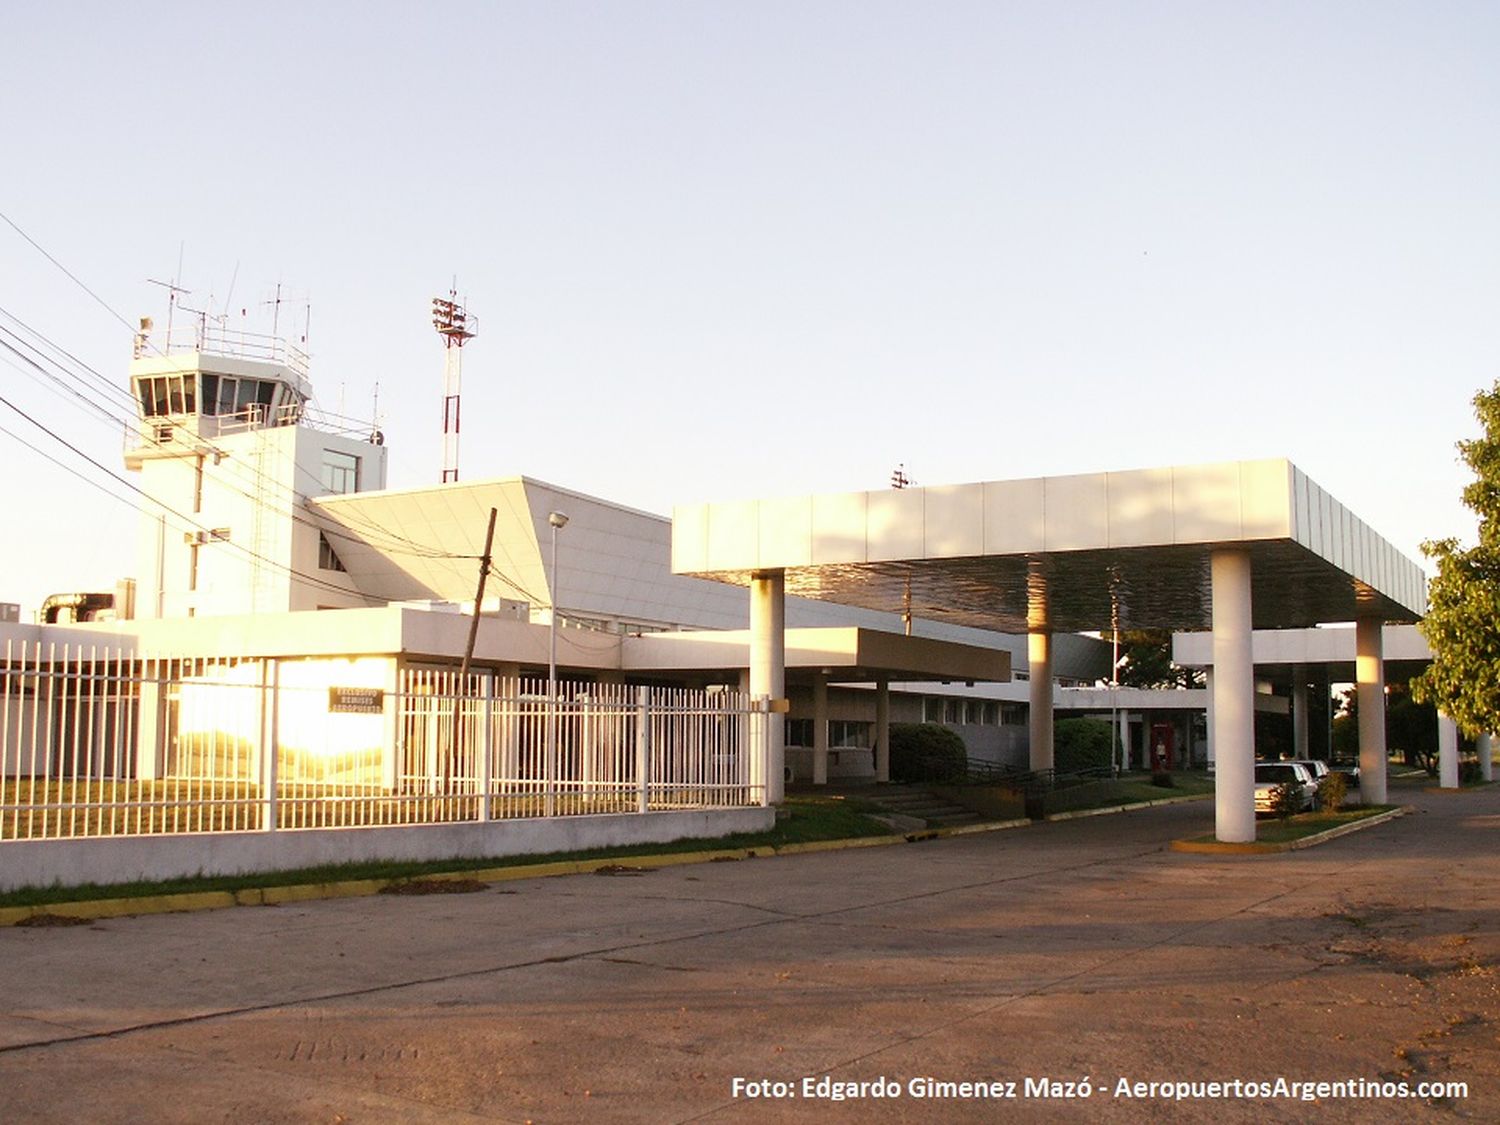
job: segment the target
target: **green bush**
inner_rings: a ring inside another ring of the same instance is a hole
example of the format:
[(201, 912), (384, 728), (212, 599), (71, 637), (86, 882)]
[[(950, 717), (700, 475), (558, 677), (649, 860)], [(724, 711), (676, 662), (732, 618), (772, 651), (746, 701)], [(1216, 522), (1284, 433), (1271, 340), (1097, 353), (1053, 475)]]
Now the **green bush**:
[(1347, 798), (1347, 781), (1344, 775), (1338, 772), (1330, 772), (1321, 781), (1318, 791), (1318, 798), (1323, 809), (1330, 812), (1338, 812)]
[(1151, 785), (1162, 788), (1171, 788), (1175, 787), (1175, 781), (1171, 773), (1164, 771), (1157, 771), (1152, 774)]
[(1100, 768), (1107, 769), (1112, 766), (1116, 742), (1111, 724), (1101, 720), (1086, 718), (1071, 718), (1057, 721), (1054, 726), (1054, 762), (1057, 773), (1071, 773)]
[(1293, 815), (1300, 811), (1300, 786), (1293, 782), (1283, 782), (1274, 787), (1272, 799), (1272, 811), (1274, 815), (1283, 820), (1289, 819)]
[(962, 778), (967, 770), (967, 753), (962, 738), (953, 730), (937, 724), (896, 723), (890, 726), (890, 776), (893, 781), (919, 782), (956, 780)]

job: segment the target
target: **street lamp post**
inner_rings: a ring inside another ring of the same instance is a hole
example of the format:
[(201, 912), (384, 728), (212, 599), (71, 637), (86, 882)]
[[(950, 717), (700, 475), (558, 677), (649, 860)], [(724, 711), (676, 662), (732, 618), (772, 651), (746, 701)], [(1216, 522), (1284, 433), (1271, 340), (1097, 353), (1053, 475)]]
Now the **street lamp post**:
[(551, 533), (551, 565), (549, 630), (548, 709), (545, 770), (546, 774), (545, 813), (550, 816), (555, 814), (555, 802), (557, 771), (558, 724), (558, 696), (556, 656), (558, 585), (557, 553), (558, 531), (567, 525), (569, 516), (559, 511), (552, 511), (548, 517)]

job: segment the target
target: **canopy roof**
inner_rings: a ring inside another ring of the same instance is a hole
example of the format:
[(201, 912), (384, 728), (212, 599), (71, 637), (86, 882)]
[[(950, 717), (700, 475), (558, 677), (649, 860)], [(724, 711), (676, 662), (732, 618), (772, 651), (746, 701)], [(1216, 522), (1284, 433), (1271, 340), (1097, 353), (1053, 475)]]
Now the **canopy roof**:
[(1210, 555), (1215, 548), (1240, 547), (1251, 555), (1253, 623), (1258, 628), (1302, 627), (1372, 615), (1390, 622), (1415, 622), (1426, 609), (1423, 570), (1288, 461), (1274, 459), (919, 488), (684, 505), (673, 510), (672, 566), (675, 572), (744, 585), (756, 571), (784, 570), (786, 593), (1016, 633), (1028, 629), (1028, 591), (1043, 577), (1046, 583), (1053, 631), (1143, 627), (1202, 629), (1210, 626)]

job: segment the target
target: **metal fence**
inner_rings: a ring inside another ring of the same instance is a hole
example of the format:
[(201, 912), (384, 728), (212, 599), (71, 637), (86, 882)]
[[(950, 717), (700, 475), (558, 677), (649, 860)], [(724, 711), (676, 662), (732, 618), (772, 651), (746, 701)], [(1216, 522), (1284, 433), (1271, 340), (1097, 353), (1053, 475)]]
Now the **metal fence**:
[(554, 706), (545, 680), (433, 669), (397, 668), (390, 657), (343, 660), (242, 660), (122, 655), (102, 648), (9, 642), (0, 677), (0, 840), (402, 825), (760, 805), (766, 796), (756, 748), (765, 734), (760, 711), (739, 692), (560, 681)]

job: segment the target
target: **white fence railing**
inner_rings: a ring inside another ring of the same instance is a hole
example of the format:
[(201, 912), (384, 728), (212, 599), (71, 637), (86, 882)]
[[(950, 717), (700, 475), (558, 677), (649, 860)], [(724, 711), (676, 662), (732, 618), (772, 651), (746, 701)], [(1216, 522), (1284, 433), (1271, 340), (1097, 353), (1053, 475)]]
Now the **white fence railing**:
[(362, 827), (761, 805), (765, 798), (758, 709), (740, 692), (560, 682), (553, 707), (545, 680), (470, 673), (463, 683), (453, 670), (400, 669), (388, 657), (345, 660), (248, 660), (130, 656), (98, 648), (8, 643), (0, 679), (0, 840), (206, 832)]

